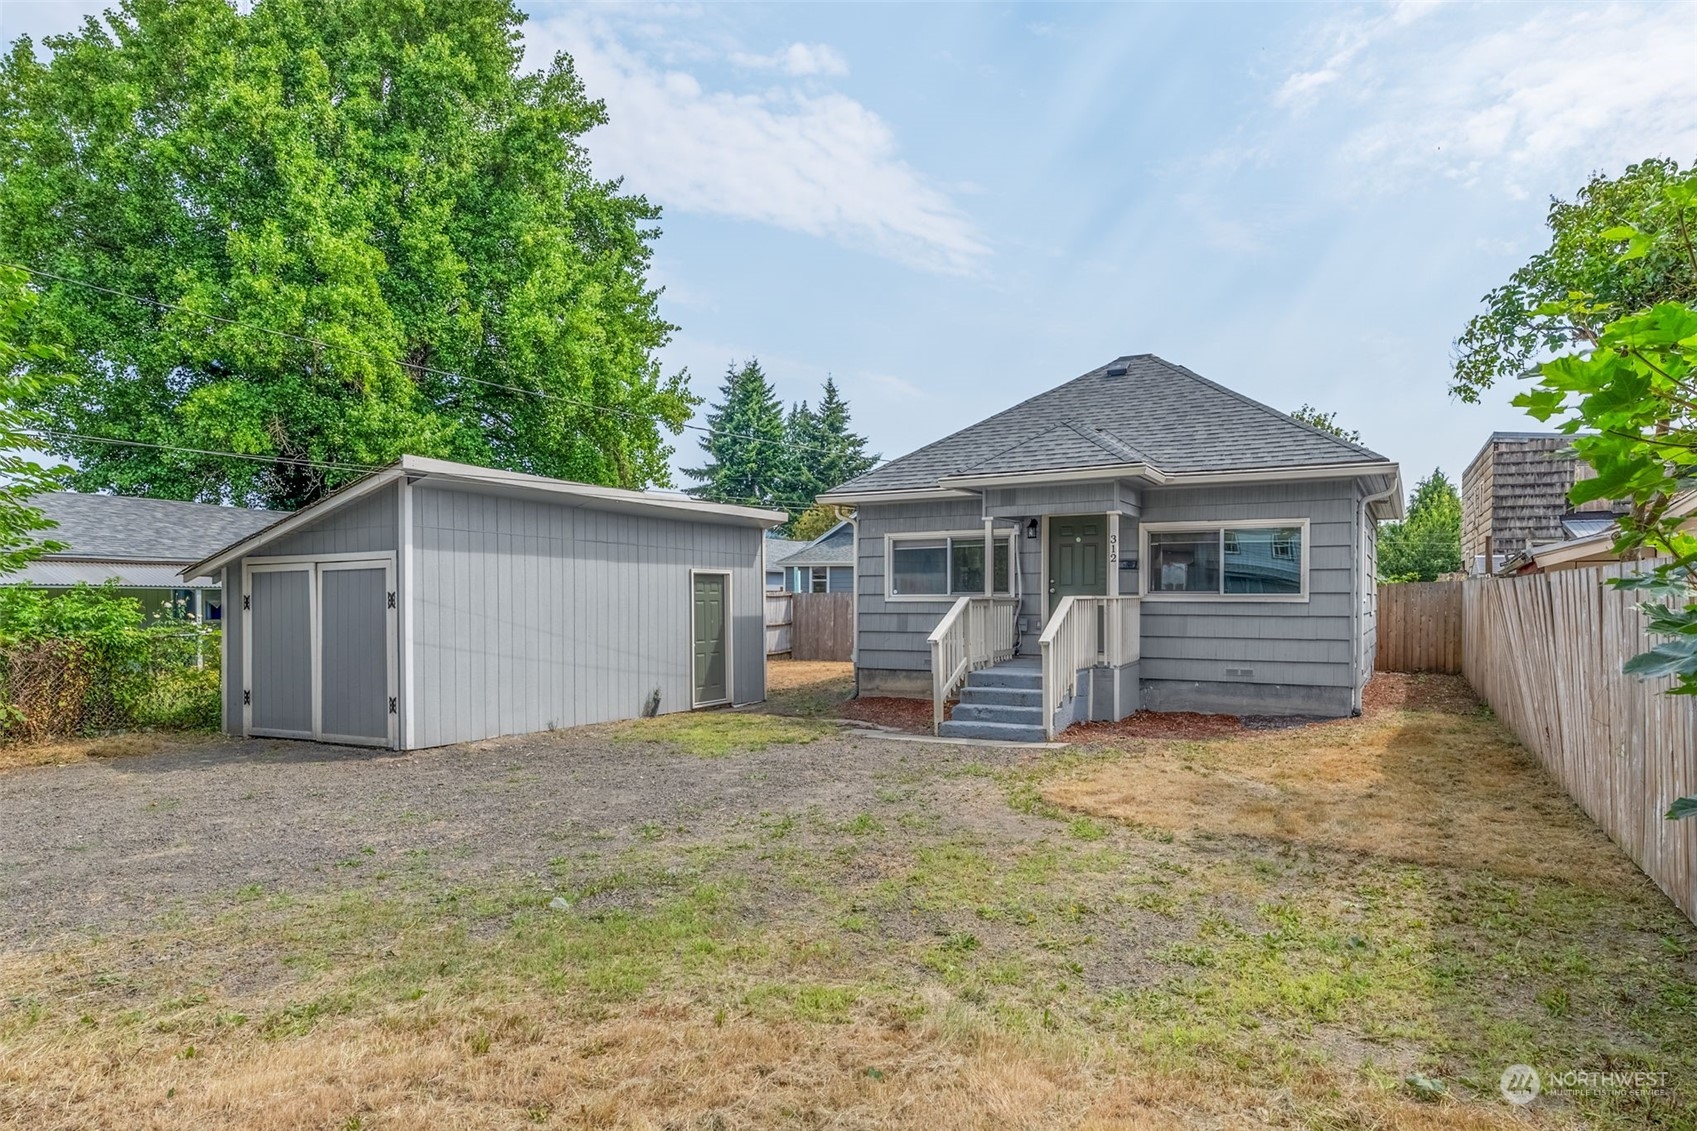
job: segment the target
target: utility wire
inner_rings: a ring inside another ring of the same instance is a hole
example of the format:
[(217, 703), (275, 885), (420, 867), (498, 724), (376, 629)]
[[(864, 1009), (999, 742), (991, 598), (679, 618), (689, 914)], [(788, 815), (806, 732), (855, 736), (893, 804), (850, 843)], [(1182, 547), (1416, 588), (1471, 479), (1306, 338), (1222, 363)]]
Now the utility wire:
[[(380, 470), (379, 466), (347, 463), (332, 463), (297, 457), (213, 450), (119, 438), (98, 436), (43, 428), (19, 430), (24, 434), (35, 437), (81, 442), (102, 443), (118, 446), (149, 449), (182, 454), (240, 459), (270, 464), (291, 464), (320, 470), (365, 473)], [(767, 508), (803, 510), (813, 504), (796, 500), (702, 496), (703, 501), (739, 505), (747, 505)]]
[[(395, 365), (410, 370), (513, 393), (569, 403), (586, 409), (645, 420), (653, 418), (636, 410), (587, 401), (564, 394), (471, 377), (453, 370), (388, 357), (381, 354), (206, 312), (32, 267), (10, 262), (2, 264), (33, 275), (158, 308), (327, 350), (339, 350), (346, 354)], [(835, 454), (830, 449), (717, 429), (685, 422), (683, 429), (754, 443), (778, 444), (796, 451), (809, 451), (827, 455)]]

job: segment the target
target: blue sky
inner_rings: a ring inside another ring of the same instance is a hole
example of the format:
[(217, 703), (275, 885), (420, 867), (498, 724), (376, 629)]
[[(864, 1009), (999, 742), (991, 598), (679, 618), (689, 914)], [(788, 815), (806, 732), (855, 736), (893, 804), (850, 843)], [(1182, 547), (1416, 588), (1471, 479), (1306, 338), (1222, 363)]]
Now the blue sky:
[[(1403, 466), (1408, 485), (1436, 465), (1455, 477), (1491, 430), (1532, 427), (1500, 390), (1480, 407), (1447, 396), (1451, 343), (1483, 294), (1545, 243), (1542, 219), (1550, 195), (1570, 195), (1592, 169), (1614, 172), (1645, 155), (1697, 158), (1697, 24), (1680, 5), (699, 6), (532, 6), (525, 36), (530, 66), (567, 50), (612, 120), (588, 139), (597, 168), (666, 209), (654, 267), (667, 317), (681, 327), (664, 360), (710, 397), (729, 361), (758, 355), (785, 400), (813, 399), (827, 372), (836, 376), (874, 450), (894, 457), (1123, 353), (1155, 352), (1284, 410), (1314, 402)], [(73, 27), (80, 7), (6, 2), (0, 17), (3, 38)], [(698, 453), (686, 433), (675, 463), (692, 466)]]

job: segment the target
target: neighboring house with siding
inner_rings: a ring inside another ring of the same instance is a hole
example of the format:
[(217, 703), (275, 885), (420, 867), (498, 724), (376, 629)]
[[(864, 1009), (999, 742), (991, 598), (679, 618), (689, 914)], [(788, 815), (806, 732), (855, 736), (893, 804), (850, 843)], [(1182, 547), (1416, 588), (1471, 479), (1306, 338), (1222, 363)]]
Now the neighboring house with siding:
[(1471, 574), (1496, 572), (1508, 560), (1536, 548), (1585, 539), (1612, 529), (1616, 516), (1630, 508), (1602, 498), (1575, 505), (1567, 498), (1575, 483), (1595, 476), (1595, 470), (1575, 456), (1570, 435), (1552, 432), (1498, 432), (1491, 435), (1465, 469), (1461, 486), (1462, 518), (1461, 546), (1464, 566)]
[(709, 503), (680, 496), (621, 490), (409, 456), (186, 568), (185, 575), (218, 575), (231, 599), (222, 641), (226, 732), (412, 749), (715, 705), (748, 703), (764, 699), (764, 531), (786, 520), (785, 513)]
[(857, 581), (855, 664), (859, 694), (932, 697), (940, 719), (943, 699), (961, 693), (945, 733), (1026, 739), (1050, 735), (1079, 718), (1120, 718), (1136, 709), (1343, 716), (1358, 710), (1374, 656), (1377, 522), (1403, 515), (1398, 465), (1153, 355), (1126, 356), (856, 478), (821, 499), (854, 507)]
[(832, 593), (853, 591), (854, 561), (854, 530), (850, 523), (843, 521), (810, 542), (805, 542), (782, 559), (782, 588), (788, 592)]
[(765, 564), (765, 587), (768, 592), (783, 592), (788, 590), (788, 575), (783, 564), (786, 558), (810, 544), (807, 540), (790, 539), (777, 536), (768, 536), (764, 542)]
[(78, 584), (113, 585), (140, 603), (145, 616), (181, 616), (216, 622), (222, 615), (221, 580), (212, 576), (181, 576), (183, 568), (239, 538), (247, 536), (285, 517), (287, 513), (183, 501), (77, 492), (50, 492), (31, 497), (29, 503), (55, 522), (55, 528), (40, 533), (42, 538), (65, 544), (65, 549), (41, 556), (18, 571), (0, 577), (0, 585), (31, 585), (59, 593)]

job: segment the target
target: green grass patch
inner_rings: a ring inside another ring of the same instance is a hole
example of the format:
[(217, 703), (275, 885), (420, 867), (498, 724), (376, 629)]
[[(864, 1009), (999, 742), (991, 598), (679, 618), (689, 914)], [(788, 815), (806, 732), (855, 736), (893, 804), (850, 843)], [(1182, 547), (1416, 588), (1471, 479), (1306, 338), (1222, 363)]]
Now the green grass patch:
[(658, 743), (701, 758), (718, 758), (746, 752), (760, 752), (772, 746), (809, 744), (836, 732), (834, 724), (807, 719), (782, 717), (766, 714), (711, 711), (707, 712), (680, 712), (649, 719), (637, 719), (618, 724), (611, 731), (615, 741), (623, 743)]

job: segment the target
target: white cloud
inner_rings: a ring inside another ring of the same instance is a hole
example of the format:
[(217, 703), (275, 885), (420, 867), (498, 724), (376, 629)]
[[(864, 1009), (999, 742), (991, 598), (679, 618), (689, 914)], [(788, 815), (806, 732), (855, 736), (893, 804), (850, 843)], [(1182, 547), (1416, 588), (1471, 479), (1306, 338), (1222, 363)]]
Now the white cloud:
[[(1323, 99), (1335, 103), (1360, 123), (1345, 130), (1336, 154), (1348, 165), (1400, 178), (1412, 170), (1424, 170), (1468, 183), (1488, 178), (1513, 197), (1525, 194), (1527, 181), (1573, 176), (1659, 154), (1689, 160), (1697, 153), (1697, 66), (1697, 23), (1681, 5), (1605, 6), (1449, 10), (1412, 33), (1398, 12), (1359, 18), (1331, 29), (1329, 51), (1319, 65), (1292, 73), (1278, 90), (1277, 102), (1289, 110), (1311, 109)], [(1473, 27), (1482, 18), (1495, 26)]]
[(731, 60), (735, 65), (748, 69), (775, 70), (790, 76), (804, 77), (821, 75), (846, 76), (849, 72), (848, 62), (838, 51), (827, 45), (796, 42), (770, 55), (762, 55), (737, 52), (732, 54)]
[[(828, 239), (927, 270), (959, 274), (974, 273), (990, 249), (951, 196), (902, 159), (894, 132), (880, 116), (847, 95), (784, 86), (749, 94), (711, 89), (690, 72), (665, 68), (623, 43), (609, 24), (562, 18), (535, 22), (527, 28), (527, 49), (535, 56), (568, 50), (592, 95), (606, 101), (610, 123), (591, 134), (587, 142), (600, 175), (625, 177), (627, 185), (672, 210), (735, 217)], [(808, 66), (824, 66), (828, 49), (808, 47)]]

